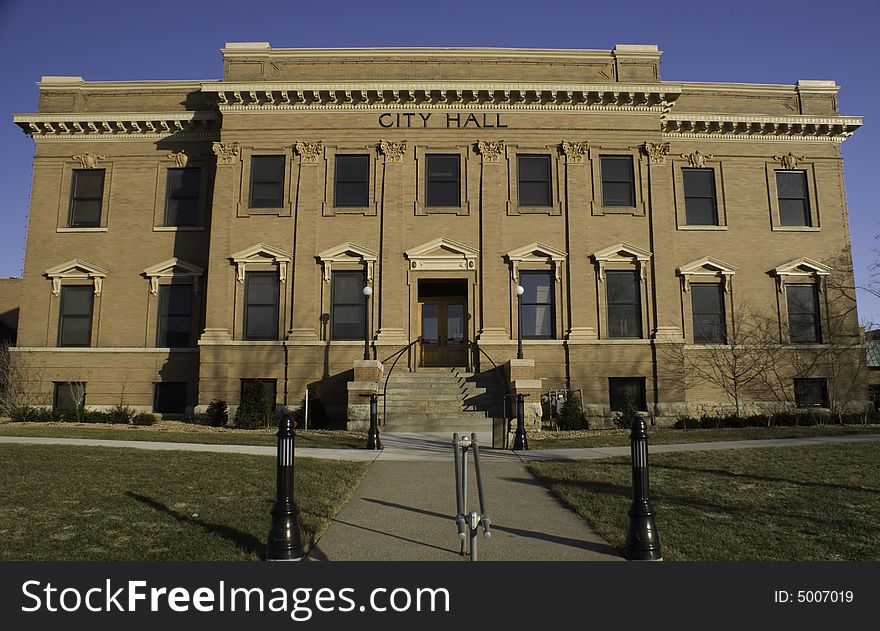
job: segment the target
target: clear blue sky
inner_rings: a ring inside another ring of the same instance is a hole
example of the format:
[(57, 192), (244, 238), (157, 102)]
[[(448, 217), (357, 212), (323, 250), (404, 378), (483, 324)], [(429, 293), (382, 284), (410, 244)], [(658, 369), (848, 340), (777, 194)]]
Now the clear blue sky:
[[(878, 232), (878, 151), (880, 144), (880, 49), (878, 43), (880, 0), (850, 0), (838, 3), (813, 0), (743, 0), (719, 9), (705, 1), (595, 2), (584, 0), (530, 2), (508, 1), (430, 2), (246, 0), (158, 0), (135, 2), (124, 0), (0, 0), (0, 217), (0, 277), (21, 275), (32, 170), (33, 142), (11, 122), (11, 113), (37, 111), (36, 83), (42, 75), (80, 75), (87, 80), (216, 79), (223, 73), (220, 49), (226, 41), (267, 41), (276, 47), (451, 46), (543, 47), (610, 49), (617, 43), (658, 44), (664, 53), (660, 74), (663, 80), (792, 83), (800, 79), (834, 79), (842, 88), (839, 101), (842, 115), (865, 115), (865, 126), (842, 145), (857, 284), (867, 285)], [(880, 300), (860, 292), (859, 307), (861, 320), (880, 322)]]

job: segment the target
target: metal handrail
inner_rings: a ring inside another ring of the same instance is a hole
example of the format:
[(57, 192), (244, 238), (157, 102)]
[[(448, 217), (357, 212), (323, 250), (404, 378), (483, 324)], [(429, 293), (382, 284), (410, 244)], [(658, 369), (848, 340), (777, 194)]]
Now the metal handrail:
[(397, 362), (404, 352), (408, 351), (408, 350), (423, 339), (419, 336), (409, 344), (401, 349), (391, 356), (387, 357), (385, 361), (387, 361), (393, 357), (395, 358), (387, 374), (384, 382), (382, 395), (383, 399), (383, 405), (382, 424), (384, 425), (386, 420), (387, 400), (386, 393), (387, 395), (387, 386), (391, 375)]
[(511, 417), (508, 415), (507, 392), (507, 383), (501, 373), (500, 369), (494, 361), (476, 342), (467, 339), (467, 344), (477, 350), (490, 361), (493, 367), (501, 385), (501, 393), (502, 407), (505, 420), (506, 421)]

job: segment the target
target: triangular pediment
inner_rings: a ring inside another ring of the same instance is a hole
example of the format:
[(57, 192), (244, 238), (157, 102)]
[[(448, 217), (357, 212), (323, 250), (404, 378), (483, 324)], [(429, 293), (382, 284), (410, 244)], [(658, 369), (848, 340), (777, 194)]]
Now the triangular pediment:
[(773, 269), (771, 273), (777, 276), (797, 275), (826, 276), (830, 274), (832, 268), (816, 261), (803, 257), (785, 263)]
[(478, 256), (478, 251), (466, 245), (444, 238), (438, 238), (410, 249), (404, 253), (406, 258), (410, 260), (427, 257), (443, 257), (466, 258), (473, 258)]
[(359, 246), (350, 242), (345, 242), (317, 254), (317, 258), (322, 261), (338, 261), (348, 259), (353, 259), (365, 261), (376, 261), (378, 258), (378, 253), (365, 247)]
[(479, 252), (469, 246), (441, 237), (407, 250), (404, 255), (410, 262), (410, 270), (458, 271), (462, 270), (475, 271)]
[(107, 276), (108, 270), (99, 267), (79, 259), (74, 259), (52, 267), (43, 272), (50, 278), (102, 278)]
[(530, 244), (513, 250), (506, 254), (507, 260), (520, 262), (530, 260), (542, 260), (549, 259), (553, 261), (564, 261), (566, 253), (560, 250), (539, 242), (534, 242)]
[(164, 277), (177, 275), (190, 276), (201, 276), (204, 272), (204, 268), (174, 257), (161, 262), (147, 268), (142, 273), (148, 277)]
[(591, 256), (597, 261), (622, 261), (635, 259), (639, 261), (648, 261), (651, 256), (650, 252), (641, 248), (622, 242), (594, 252)]
[(230, 257), (234, 263), (247, 262), (258, 262), (262, 260), (270, 262), (290, 261), (292, 257), (291, 253), (276, 247), (261, 243), (259, 243), (234, 253)]
[(678, 267), (678, 270), (681, 275), (694, 274), (715, 274), (728, 275), (736, 272), (738, 268), (713, 257), (707, 256)]

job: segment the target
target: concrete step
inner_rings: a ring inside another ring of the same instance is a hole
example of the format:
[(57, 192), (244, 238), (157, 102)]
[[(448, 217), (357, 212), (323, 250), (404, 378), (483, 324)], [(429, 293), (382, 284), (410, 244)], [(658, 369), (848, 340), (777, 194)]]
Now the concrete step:
[[(461, 403), (464, 399), (466, 395), (462, 392), (447, 392), (440, 391), (428, 393), (415, 393), (409, 392), (405, 394), (389, 392), (385, 397), (386, 404), (405, 405), (409, 404), (414, 405), (423, 401), (434, 401), (438, 403), (448, 403), (455, 401)], [(382, 405), (381, 398), (378, 405)]]
[(415, 414), (426, 412), (442, 412), (456, 414), (461, 410), (462, 404), (460, 401), (444, 401), (436, 402), (432, 401), (410, 402), (399, 402), (395, 403), (390, 401), (385, 405), (380, 407), (380, 409), (386, 409), (390, 412), (395, 411), (410, 411)]
[[(408, 414), (391, 414), (390, 412), (384, 420), (390, 424), (401, 423), (413, 424), (420, 423), (478, 423), (490, 418), (481, 412), (460, 412), (457, 414), (452, 414), (448, 413)], [(379, 420), (383, 420), (380, 413)]]
[(386, 390), (384, 384), (380, 384), (380, 390), (385, 389), (386, 392), (400, 392), (408, 394), (412, 393), (435, 392), (449, 391), (452, 392), (461, 392), (466, 389), (464, 385), (459, 383), (439, 384), (431, 384), (407, 383), (393, 384), (389, 383)]
[(388, 425), (380, 428), (380, 433), (405, 433), (428, 432), (448, 432), (451, 440), (451, 435), (456, 432), (460, 433), (485, 432), (491, 431), (492, 428), (491, 423), (479, 424), (468, 423), (462, 424), (450, 424), (436, 425), (428, 423), (412, 424)]

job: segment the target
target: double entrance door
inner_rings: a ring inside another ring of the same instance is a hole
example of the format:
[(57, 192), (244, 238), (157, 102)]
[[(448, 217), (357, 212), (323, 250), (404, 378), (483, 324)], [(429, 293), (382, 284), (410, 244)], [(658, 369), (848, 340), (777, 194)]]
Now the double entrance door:
[(419, 302), (421, 331), (421, 365), (426, 367), (459, 366), (467, 366), (467, 300), (465, 296), (439, 295), (445, 293), (458, 293), (449, 290), (453, 287), (442, 287), (447, 291), (432, 290), (431, 286), (420, 288)]

